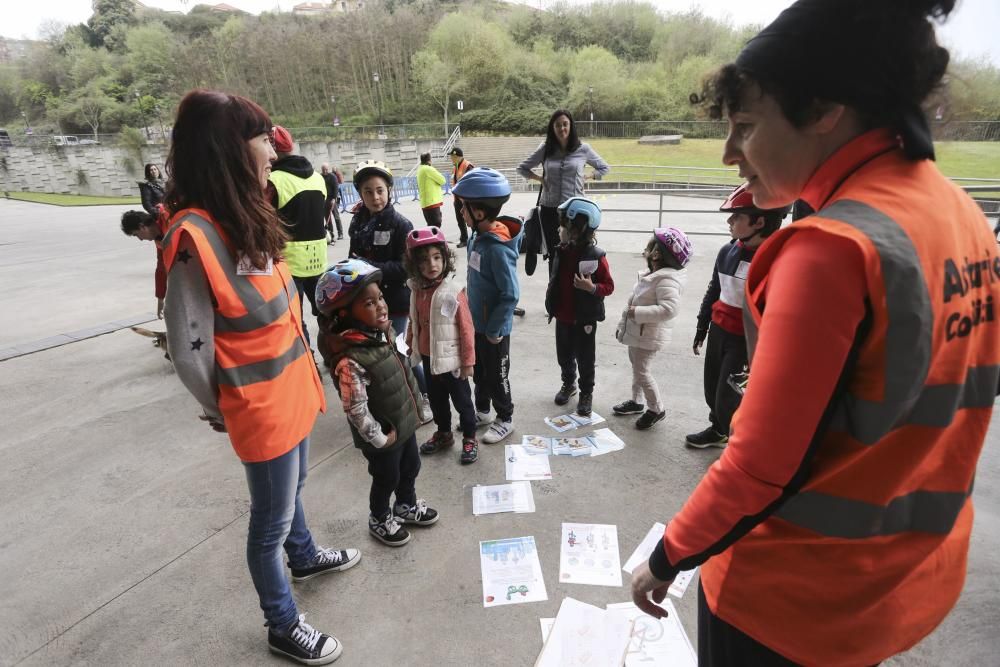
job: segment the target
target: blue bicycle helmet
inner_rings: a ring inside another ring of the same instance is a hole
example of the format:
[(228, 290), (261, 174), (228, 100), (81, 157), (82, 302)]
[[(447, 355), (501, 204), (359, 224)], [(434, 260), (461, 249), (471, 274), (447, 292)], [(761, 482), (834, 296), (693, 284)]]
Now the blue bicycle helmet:
[(471, 201), (490, 207), (498, 209), (509, 200), (511, 193), (510, 185), (506, 177), (496, 170), (486, 167), (476, 167), (468, 171), (451, 190), (454, 194), (464, 200)]
[(345, 259), (328, 268), (326, 272), (319, 277), (316, 288), (316, 306), (321, 313), (327, 316), (331, 316), (341, 309), (348, 307), (362, 290), (369, 284), (381, 281), (383, 271), (360, 259)]
[(559, 205), (558, 209), (569, 221), (574, 222), (576, 217), (582, 214), (587, 218), (587, 223), (590, 229), (595, 230), (599, 227), (601, 220), (601, 211), (598, 205), (594, 202), (588, 199), (581, 197), (572, 197)]

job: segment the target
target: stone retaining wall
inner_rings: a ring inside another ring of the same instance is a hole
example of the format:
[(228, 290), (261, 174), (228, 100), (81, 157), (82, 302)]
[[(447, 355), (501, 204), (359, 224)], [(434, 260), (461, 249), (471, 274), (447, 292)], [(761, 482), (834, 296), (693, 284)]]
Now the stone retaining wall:
[[(143, 179), (143, 164), (150, 162), (163, 166), (166, 156), (166, 146), (143, 147), (141, 157), (136, 151), (122, 147), (92, 145), (86, 146), (14, 147), (0, 149), (0, 191), (20, 191), (105, 196), (138, 195), (137, 181)], [(369, 159), (385, 161), (396, 175), (402, 176), (419, 163), (419, 153), (440, 150), (443, 140), (416, 140), (380, 141), (359, 140), (343, 142), (307, 142), (296, 145), (299, 152), (311, 161), (317, 169), (325, 162), (339, 166), (348, 179), (356, 163)]]

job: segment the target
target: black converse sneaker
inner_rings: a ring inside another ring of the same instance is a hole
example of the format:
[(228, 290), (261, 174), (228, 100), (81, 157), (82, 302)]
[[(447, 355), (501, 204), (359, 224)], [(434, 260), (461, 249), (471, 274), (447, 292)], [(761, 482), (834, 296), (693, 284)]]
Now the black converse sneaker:
[(331, 663), (337, 659), (342, 653), (342, 646), (336, 638), (318, 631), (305, 622), (305, 615), (301, 614), (296, 623), (286, 635), (279, 634), (270, 628), (268, 634), (268, 645), (271, 652), (282, 655), (302, 664), (311, 665), (323, 665)]
[(439, 516), (437, 511), (427, 506), (426, 500), (418, 499), (414, 505), (409, 505), (400, 503), (394, 504), (393, 513), (398, 522), (404, 524), (410, 524), (420, 526), (428, 526), (438, 522)]
[(626, 415), (639, 414), (645, 411), (645, 406), (631, 399), (629, 399), (613, 406), (612, 410), (615, 415)]
[(343, 571), (351, 568), (361, 560), (361, 552), (356, 549), (337, 550), (320, 547), (311, 562), (303, 567), (295, 567), (290, 564), (293, 582), (304, 581), (325, 573)]
[(373, 516), (369, 515), (369, 531), (372, 536), (388, 546), (397, 547), (403, 546), (410, 541), (411, 536), (407, 530), (401, 526), (397, 519), (390, 510), (381, 521)]

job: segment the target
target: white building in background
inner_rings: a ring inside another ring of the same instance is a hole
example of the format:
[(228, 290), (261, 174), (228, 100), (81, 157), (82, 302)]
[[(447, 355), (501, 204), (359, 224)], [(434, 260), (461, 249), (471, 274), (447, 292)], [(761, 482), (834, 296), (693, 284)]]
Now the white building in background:
[(365, 3), (364, 0), (333, 0), (329, 2), (306, 2), (295, 5), (292, 9), (292, 13), (298, 15), (321, 15), (331, 13), (345, 13), (359, 10), (363, 8)]

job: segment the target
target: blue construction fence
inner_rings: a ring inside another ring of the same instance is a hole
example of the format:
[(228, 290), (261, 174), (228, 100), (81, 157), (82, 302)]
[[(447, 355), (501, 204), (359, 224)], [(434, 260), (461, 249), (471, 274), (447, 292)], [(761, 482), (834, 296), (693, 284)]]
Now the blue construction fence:
[[(392, 191), (394, 205), (401, 200), (417, 201), (419, 197), (416, 177), (395, 177)], [(346, 182), (339, 186), (341, 201), (341, 211), (346, 211), (355, 205), (360, 200), (360, 196), (352, 183)], [(445, 195), (450, 194), (450, 179), (446, 179), (442, 190)]]

